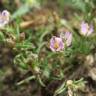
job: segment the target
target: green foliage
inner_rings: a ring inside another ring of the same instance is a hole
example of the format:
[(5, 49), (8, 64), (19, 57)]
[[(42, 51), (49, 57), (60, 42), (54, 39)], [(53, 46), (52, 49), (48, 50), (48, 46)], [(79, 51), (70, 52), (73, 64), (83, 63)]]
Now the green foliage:
[(87, 11), (86, 10), (86, 5), (84, 1), (85, 0), (58, 0), (58, 2), (61, 8), (62, 8), (63, 10), (64, 6), (69, 5), (67, 6), (71, 6), (75, 9), (78, 9), (82, 11), (83, 12)]
[[(82, 90), (84, 87), (86, 82), (83, 80), (83, 78), (82, 78), (79, 80), (75, 81), (70, 81), (72, 82), (69, 86), (67, 83), (67, 82), (71, 82), (69, 81), (68, 80), (65, 84), (65, 82), (55, 91), (54, 96), (65, 96), (64, 94), (70, 89), (71, 90), (72, 89), (73, 94), (74, 92), (75, 91), (81, 88)], [(61, 94), (62, 95), (60, 95), (60, 94)], [(68, 95), (69, 95), (69, 94), (68, 93)], [(75, 93), (75, 95), (76, 95), (76, 94)]]

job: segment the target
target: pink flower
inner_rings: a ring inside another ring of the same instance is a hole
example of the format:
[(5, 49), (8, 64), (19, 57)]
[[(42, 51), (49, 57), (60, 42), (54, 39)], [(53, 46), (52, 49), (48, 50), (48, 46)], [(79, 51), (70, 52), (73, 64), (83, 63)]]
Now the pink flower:
[(3, 10), (0, 14), (0, 27), (2, 27), (7, 24), (8, 24), (9, 20), (10, 14), (7, 10)]
[(61, 32), (60, 37), (63, 39), (65, 47), (66, 46), (70, 46), (72, 42), (72, 33), (70, 32)]
[(64, 44), (61, 38), (59, 37), (53, 36), (50, 41), (50, 49), (53, 51), (60, 51), (64, 49)]
[(84, 36), (89, 36), (93, 33), (94, 29), (93, 30), (93, 25), (87, 25), (89, 24), (83, 21), (81, 24), (80, 34)]

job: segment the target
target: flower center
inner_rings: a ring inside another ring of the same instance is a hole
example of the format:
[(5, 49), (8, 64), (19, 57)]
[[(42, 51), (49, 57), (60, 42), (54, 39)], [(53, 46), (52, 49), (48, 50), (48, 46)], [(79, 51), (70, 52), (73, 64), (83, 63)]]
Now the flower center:
[(55, 41), (54, 46), (55, 49), (59, 48), (59, 45), (57, 41)]

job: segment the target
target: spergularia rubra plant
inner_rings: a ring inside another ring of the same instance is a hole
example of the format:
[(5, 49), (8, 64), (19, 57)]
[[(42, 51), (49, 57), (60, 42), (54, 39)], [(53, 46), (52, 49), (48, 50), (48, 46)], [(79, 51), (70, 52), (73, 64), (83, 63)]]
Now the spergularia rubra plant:
[(83, 23), (82, 21), (80, 28), (81, 26), (80, 33), (81, 35), (86, 36), (90, 36), (93, 32), (94, 31), (92, 23), (91, 25), (87, 25), (89, 24), (87, 23), (83, 21)]
[(59, 37), (53, 36), (50, 41), (50, 49), (53, 51), (60, 51), (64, 49), (64, 44), (61, 38)]
[(5, 25), (9, 23), (10, 14), (7, 10), (3, 10), (0, 14), (0, 28), (5, 26)]
[(60, 37), (53, 36), (50, 41), (50, 49), (53, 51), (60, 51), (63, 50), (67, 45), (67, 47), (71, 45), (72, 41), (72, 33), (68, 32), (63, 33), (65, 34), (60, 35)]

